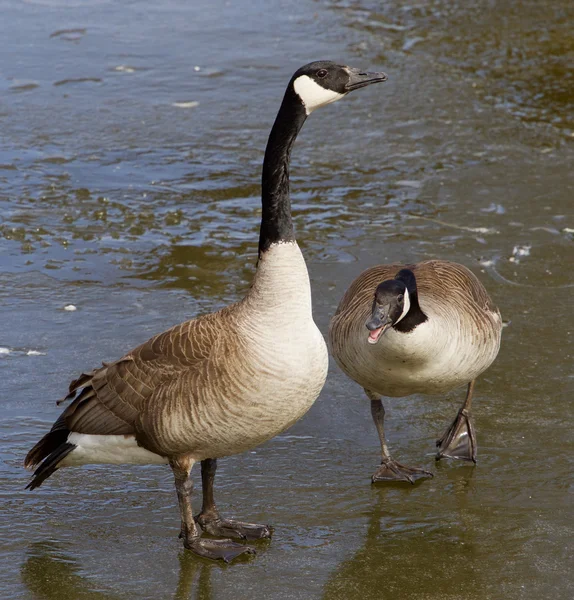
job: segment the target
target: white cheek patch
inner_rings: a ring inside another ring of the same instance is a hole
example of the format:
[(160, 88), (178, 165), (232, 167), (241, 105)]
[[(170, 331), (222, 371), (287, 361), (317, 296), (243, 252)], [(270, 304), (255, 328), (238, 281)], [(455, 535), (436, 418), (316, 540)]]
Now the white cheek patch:
[(293, 85), (295, 91), (301, 99), (305, 107), (307, 116), (315, 109), (338, 100), (346, 95), (322, 87), (307, 75), (302, 75), (295, 80)]
[(403, 309), (402, 313), (395, 323), (394, 322), (395, 325), (403, 319), (409, 311), (410, 307), (410, 299), (408, 290), (405, 287), (403, 305)]

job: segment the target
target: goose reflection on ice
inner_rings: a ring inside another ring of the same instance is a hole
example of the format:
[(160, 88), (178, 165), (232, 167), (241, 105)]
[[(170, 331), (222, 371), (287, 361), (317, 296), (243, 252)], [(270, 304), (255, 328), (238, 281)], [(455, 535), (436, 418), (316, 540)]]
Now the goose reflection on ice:
[(323, 590), (323, 600), (408, 600), (414, 599), (435, 600), (477, 600), (485, 598), (478, 568), (478, 548), (475, 542), (471, 523), (467, 522), (466, 497), (469, 481), (468, 477), (462, 477), (455, 486), (455, 511), (448, 513), (451, 518), (441, 518), (430, 510), (426, 515), (424, 509), (420, 514), (417, 510), (410, 511), (407, 503), (397, 503), (388, 496), (407, 490), (400, 484), (372, 489), (376, 499), (369, 517), (365, 541), (352, 557), (342, 562), (326, 583)]
[[(49, 542), (37, 542), (28, 548), (27, 557), (21, 568), (21, 574), (23, 582), (35, 600), (129, 600), (134, 595), (97, 590), (94, 581), (81, 574), (84, 569), (77, 560), (69, 556), (60, 544)], [(187, 552), (181, 552), (179, 556), (180, 565), (178, 583), (173, 596), (174, 600), (212, 600), (211, 568), (222, 568), (218, 565), (209, 564)]]

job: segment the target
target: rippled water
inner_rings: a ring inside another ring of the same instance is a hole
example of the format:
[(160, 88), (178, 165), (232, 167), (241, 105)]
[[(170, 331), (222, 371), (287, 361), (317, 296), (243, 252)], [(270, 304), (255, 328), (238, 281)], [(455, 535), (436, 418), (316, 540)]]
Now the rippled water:
[[(105, 0), (6, 0), (0, 1), (0, 355), (0, 516), (1, 597), (63, 599), (176, 598), (475, 599), (570, 598), (574, 597), (572, 483), (574, 439), (572, 432), (573, 363), (574, 165), (573, 5), (569, 3), (420, 0), (406, 4), (388, 1), (148, 2), (115, 3)], [(398, 460), (434, 470), (436, 477), (413, 486), (369, 486), (379, 455), (367, 399), (334, 365), (319, 401), (299, 424), (254, 452), (221, 461), (217, 500), (227, 515), (275, 525), (275, 537), (254, 560), (224, 567), (200, 561), (180, 550), (176, 501), (169, 469), (87, 467), (62, 471), (34, 494), (23, 490), (28, 478), (21, 465), (26, 451), (59, 413), (53, 403), (77, 372), (118, 356), (156, 332), (193, 315), (217, 308), (243, 295), (253, 273), (259, 215), (259, 180), (264, 144), (288, 78), (298, 66), (319, 57), (382, 68), (391, 76), (387, 84), (360, 92), (311, 116), (293, 152), (292, 184), (296, 229), (311, 272), (316, 319), (323, 332), (347, 284), (363, 269), (377, 262), (438, 257), (465, 263), (482, 278), (508, 322), (498, 362), (478, 381), (475, 409), (480, 458), (477, 467), (434, 463), (433, 446), (462, 401), (462, 390), (443, 398), (414, 397), (388, 402), (390, 446)]]

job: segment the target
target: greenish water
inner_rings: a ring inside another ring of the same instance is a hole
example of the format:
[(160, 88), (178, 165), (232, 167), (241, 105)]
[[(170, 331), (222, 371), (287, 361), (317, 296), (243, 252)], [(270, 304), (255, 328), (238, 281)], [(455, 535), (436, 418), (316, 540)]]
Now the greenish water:
[[(574, 113), (572, 3), (421, 0), (413, 3), (273, 0), (269, 2), (125, 2), (57, 0), (0, 1), (0, 335), (0, 561), (0, 597), (21, 599), (270, 598), (485, 600), (573, 597), (573, 416)], [(378, 442), (364, 393), (332, 364), (327, 385), (309, 414), (285, 434), (250, 453), (221, 461), (216, 490), (224, 514), (275, 526), (275, 536), (254, 559), (226, 567), (201, 561), (181, 551), (176, 497), (168, 468), (90, 467), (61, 471), (35, 493), (23, 491), (29, 475), (21, 468), (24, 454), (59, 413), (54, 404), (76, 373), (118, 356), (155, 333), (188, 317), (220, 307), (244, 294), (254, 270), (259, 214), (259, 176), (266, 138), (288, 78), (298, 66), (319, 57), (386, 70), (390, 81), (312, 114), (293, 151), (292, 186), (296, 228), (311, 274), (316, 319), (323, 332), (346, 286), (365, 267), (381, 262), (437, 257), (461, 262), (477, 272), (508, 320), (498, 361), (479, 379), (474, 406), (479, 448), (478, 467), (434, 462), (434, 444), (463, 400), (463, 389), (443, 398), (414, 396), (387, 402), (390, 450), (399, 461), (432, 469), (436, 477), (413, 486), (371, 486), (368, 480), (378, 461)]]

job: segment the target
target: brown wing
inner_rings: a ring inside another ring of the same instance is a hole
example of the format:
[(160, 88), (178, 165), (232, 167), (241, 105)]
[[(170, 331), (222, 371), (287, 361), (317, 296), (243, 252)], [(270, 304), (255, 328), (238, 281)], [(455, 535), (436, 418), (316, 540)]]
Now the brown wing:
[(70, 431), (81, 433), (101, 435), (136, 435), (138, 441), (153, 451), (161, 453), (159, 446), (154, 445), (153, 432), (143, 432), (138, 429), (142, 416), (151, 411), (160, 411), (168, 403), (177, 403), (182, 393), (191, 393), (190, 379), (194, 379), (198, 388), (209, 378), (217, 379), (217, 362), (211, 358), (214, 352), (231, 354), (224, 344), (232, 316), (235, 304), (218, 312), (176, 326), (152, 338), (115, 362), (81, 375), (70, 384), (69, 393), (65, 400), (73, 400), (56, 421), (50, 431), (30, 450), (25, 459), (25, 467), (33, 467), (40, 464), (28, 486), (31, 490), (38, 486), (58, 468), (58, 464), (75, 447), (67, 441)]
[(414, 270), (421, 298), (435, 298), (445, 301), (460, 303), (467, 310), (476, 310), (480, 312), (487, 311), (497, 314), (498, 310), (480, 281), (468, 268), (457, 263), (439, 260), (430, 260), (418, 264)]
[[(70, 384), (69, 393), (65, 400), (73, 399), (72, 403), (63, 413), (54, 426), (59, 426), (78, 433), (97, 434), (135, 434), (137, 419), (155, 398), (162, 397), (161, 389), (195, 368), (200, 370), (209, 357), (213, 347), (224, 327), (214, 315), (207, 316), (178, 325), (152, 338), (116, 361), (84, 374)], [(224, 320), (226, 310), (217, 314)]]

